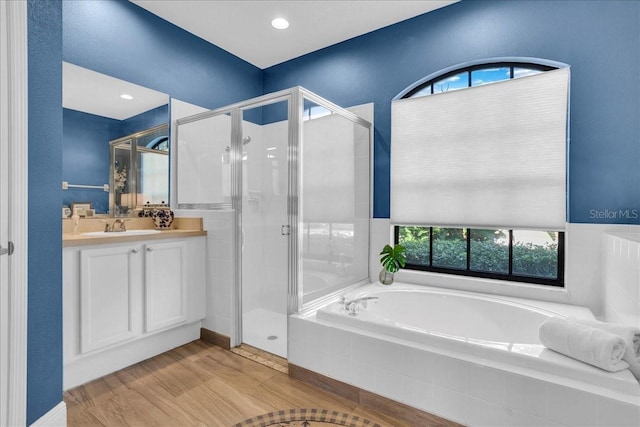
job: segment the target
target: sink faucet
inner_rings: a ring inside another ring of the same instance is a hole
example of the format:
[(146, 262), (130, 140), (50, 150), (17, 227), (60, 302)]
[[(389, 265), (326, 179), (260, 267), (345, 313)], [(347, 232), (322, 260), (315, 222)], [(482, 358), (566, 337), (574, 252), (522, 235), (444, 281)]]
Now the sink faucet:
[[(114, 232), (126, 232), (125, 221), (121, 219), (117, 219), (117, 221), (116, 219), (111, 227), (111, 231)], [(119, 225), (119, 229), (117, 231), (116, 228), (117, 223)]]
[(345, 302), (344, 304), (345, 310), (349, 311), (349, 315), (354, 316), (358, 316), (358, 307), (362, 307), (362, 308), (366, 309), (368, 300), (377, 300), (379, 297), (361, 297)]
[[(105, 223), (105, 232), (126, 232), (125, 221), (127, 221), (128, 220), (120, 219), (116, 219), (112, 225), (109, 225), (108, 221), (101, 221)], [(116, 225), (118, 225), (118, 227), (116, 230)]]

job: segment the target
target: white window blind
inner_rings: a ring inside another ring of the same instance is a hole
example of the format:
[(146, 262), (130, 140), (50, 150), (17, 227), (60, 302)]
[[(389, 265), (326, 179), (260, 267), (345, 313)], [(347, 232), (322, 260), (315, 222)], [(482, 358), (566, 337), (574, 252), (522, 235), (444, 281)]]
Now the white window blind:
[(547, 230), (563, 230), (566, 222), (566, 158), (569, 69), (564, 68), (527, 77), (423, 97), (395, 101), (392, 106), (391, 177), (391, 223), (408, 225), (465, 226), (480, 228), (531, 228)]

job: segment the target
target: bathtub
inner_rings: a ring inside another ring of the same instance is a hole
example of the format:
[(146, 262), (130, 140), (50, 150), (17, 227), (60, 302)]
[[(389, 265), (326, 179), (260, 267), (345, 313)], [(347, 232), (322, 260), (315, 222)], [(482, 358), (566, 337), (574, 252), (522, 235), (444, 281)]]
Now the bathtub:
[[(495, 414), (495, 423), (508, 425), (520, 423), (578, 425), (592, 421), (597, 425), (631, 425), (640, 420), (640, 385), (628, 370), (611, 374), (544, 348), (538, 338), (538, 328), (549, 316), (595, 318), (588, 308), (567, 305), (399, 283), (389, 286), (370, 284), (349, 293), (346, 298), (377, 297), (359, 310), (357, 316), (351, 316), (340, 302), (334, 302), (314, 312), (300, 315), (298, 320), (310, 323), (303, 325), (295, 320), (291, 322), (293, 343), (289, 361), (320, 373), (396, 400), (468, 425), (486, 424), (487, 414)], [(549, 395), (583, 402), (581, 414), (563, 412)], [(296, 347), (296, 330), (307, 335), (307, 353)], [(423, 387), (423, 395), (435, 394), (433, 399), (416, 398), (410, 390)], [(496, 387), (487, 392), (488, 385), (472, 387), (479, 377)], [(606, 415), (605, 408), (620, 406), (613, 419)], [(447, 402), (438, 402), (439, 397), (453, 392)], [(428, 372), (432, 360), (434, 369)]]

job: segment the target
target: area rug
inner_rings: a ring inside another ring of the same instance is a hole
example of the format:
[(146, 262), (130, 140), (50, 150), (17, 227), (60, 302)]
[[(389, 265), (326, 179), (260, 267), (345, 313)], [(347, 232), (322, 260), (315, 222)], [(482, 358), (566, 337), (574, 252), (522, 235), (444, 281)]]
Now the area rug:
[(285, 427), (331, 427), (336, 426), (359, 427), (381, 427), (380, 425), (362, 417), (357, 416), (324, 409), (291, 409), (276, 411), (251, 418), (233, 426), (236, 427), (266, 427), (270, 426)]

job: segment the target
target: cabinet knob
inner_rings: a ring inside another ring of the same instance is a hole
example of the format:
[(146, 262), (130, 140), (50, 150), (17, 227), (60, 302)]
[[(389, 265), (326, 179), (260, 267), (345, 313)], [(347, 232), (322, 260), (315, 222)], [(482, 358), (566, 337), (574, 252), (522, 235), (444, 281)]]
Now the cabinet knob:
[(138, 249), (133, 249), (132, 248), (131, 253), (135, 253), (134, 254), (138, 253)]
[(147, 247), (146, 250), (148, 252), (152, 252), (153, 250), (153, 248), (151, 247)]

